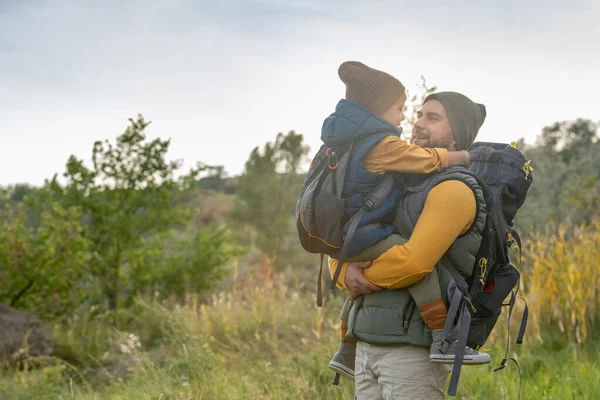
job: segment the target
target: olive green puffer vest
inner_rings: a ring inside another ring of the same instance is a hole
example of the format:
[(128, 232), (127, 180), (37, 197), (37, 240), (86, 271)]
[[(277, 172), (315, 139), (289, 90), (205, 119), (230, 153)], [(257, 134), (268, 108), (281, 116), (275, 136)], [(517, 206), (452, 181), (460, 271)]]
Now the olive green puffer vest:
[[(389, 345), (408, 344), (425, 347), (430, 347), (432, 339), (430, 333), (407, 289), (396, 289), (394, 290), (384, 290), (360, 297), (355, 300), (349, 316), (347, 338), (358, 340), (377, 345)], [(410, 237), (424, 206), (429, 191), (438, 184), (448, 180), (459, 180), (468, 185), (473, 191), (476, 197), (477, 209), (476, 217), (472, 227), (464, 234), (458, 237), (446, 253), (446, 257), (463, 276), (468, 277), (472, 272), (486, 219), (485, 204), (482, 190), (474, 178), (462, 172), (463, 168), (453, 167), (429, 177), (417, 184), (407, 186), (405, 196), (399, 206), (394, 224), (399, 234), (391, 237), (372, 246), (354, 259), (373, 260), (392, 246), (403, 243)], [(443, 298), (448, 306), (447, 290), (452, 278), (449, 272), (438, 263), (432, 273), (438, 273)]]

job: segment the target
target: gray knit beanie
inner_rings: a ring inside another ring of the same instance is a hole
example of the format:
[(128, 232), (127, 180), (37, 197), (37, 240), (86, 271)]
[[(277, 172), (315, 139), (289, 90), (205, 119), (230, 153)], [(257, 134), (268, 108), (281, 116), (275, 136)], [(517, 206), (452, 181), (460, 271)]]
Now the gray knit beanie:
[(462, 94), (455, 92), (439, 92), (428, 95), (423, 102), (424, 103), (432, 99), (437, 99), (443, 106), (446, 112), (456, 143), (458, 150), (467, 150), (475, 140), (479, 130), (486, 118), (486, 109), (485, 105), (474, 102)]
[(338, 74), (340, 78), (346, 85), (346, 99), (353, 100), (358, 102), (380, 116), (384, 114), (387, 110), (405, 94), (405, 88), (400, 81), (389, 74), (382, 71), (371, 68), (362, 63), (355, 61), (348, 61), (341, 64), (338, 70)]

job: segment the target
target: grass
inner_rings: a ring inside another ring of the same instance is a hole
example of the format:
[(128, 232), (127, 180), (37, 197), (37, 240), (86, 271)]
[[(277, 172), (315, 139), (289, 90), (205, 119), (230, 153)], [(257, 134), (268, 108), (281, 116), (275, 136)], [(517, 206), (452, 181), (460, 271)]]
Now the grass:
[[(39, 399), (118, 399), (354, 399), (353, 385), (345, 379), (339, 387), (331, 386), (332, 374), (326, 367), (337, 346), (338, 314), (343, 298), (331, 298), (325, 309), (316, 309), (312, 292), (304, 292), (301, 286), (289, 288), (283, 275), (266, 274), (262, 272), (244, 279), (230, 291), (214, 295), (209, 304), (199, 304), (196, 298), (190, 297), (185, 306), (161, 305), (141, 300), (131, 309), (119, 315), (119, 330), (108, 327), (107, 316), (93, 309), (55, 327), (57, 342), (55, 357), (33, 360), (34, 368), (5, 368), (0, 376), (0, 399), (22, 400)], [(511, 344), (511, 355), (517, 359), (522, 369), (522, 399), (595, 399), (600, 391), (600, 346), (589, 340), (579, 344), (548, 340), (542, 343), (526, 336), (526, 343), (520, 346)], [(456, 399), (517, 399), (519, 386), (518, 369), (510, 361), (502, 371), (492, 372), (504, 355), (504, 336), (498, 333), (490, 343), (494, 366), (464, 367)], [(132, 336), (140, 339), (141, 349), (129, 343)], [(121, 364), (126, 361), (132, 374), (125, 374)]]

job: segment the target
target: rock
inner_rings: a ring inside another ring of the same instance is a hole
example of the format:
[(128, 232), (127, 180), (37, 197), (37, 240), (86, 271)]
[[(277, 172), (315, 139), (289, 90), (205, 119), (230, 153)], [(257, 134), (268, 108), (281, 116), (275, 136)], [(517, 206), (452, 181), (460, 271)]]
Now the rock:
[(102, 365), (97, 366), (93, 368), (89, 368), (86, 372), (86, 376), (89, 381), (107, 385), (114, 381), (124, 381), (132, 377), (137, 366), (138, 366), (138, 362), (134, 356), (130, 354), (113, 354), (101, 362)]
[(20, 310), (15, 309), (5, 304), (0, 304), (0, 362), (13, 362), (22, 361), (30, 357), (46, 356), (52, 353), (52, 331), (36, 316)]

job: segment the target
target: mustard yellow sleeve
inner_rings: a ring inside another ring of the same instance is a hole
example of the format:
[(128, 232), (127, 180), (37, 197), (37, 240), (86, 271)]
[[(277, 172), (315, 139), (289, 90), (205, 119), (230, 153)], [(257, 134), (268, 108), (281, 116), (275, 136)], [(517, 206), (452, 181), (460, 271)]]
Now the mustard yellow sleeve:
[[(339, 288), (343, 290), (348, 290), (345, 284), (345, 276), (349, 263), (350, 262), (344, 262), (337, 282), (336, 285)], [(329, 268), (331, 277), (333, 278), (337, 265), (338, 264), (336, 259), (329, 257)]]
[(423, 148), (417, 145), (410, 144), (401, 138), (396, 136), (388, 136), (375, 145), (363, 160), (363, 163), (368, 170), (375, 173), (382, 173), (389, 171), (427, 174), (448, 167), (449, 161), (448, 150), (441, 148), (429, 149)]
[[(364, 276), (373, 283), (384, 288), (391, 289), (402, 288), (416, 283), (432, 270), (457, 237), (468, 230), (473, 223), (476, 215), (476, 200), (472, 191), (465, 183), (455, 180), (450, 180), (442, 183), (433, 188), (429, 193), (422, 212), (418, 220), (412, 235), (406, 244), (393, 247), (372, 262), (371, 266), (363, 270)], [(338, 283), (339, 288), (346, 290), (344, 279), (346, 270), (349, 262), (345, 262)], [(337, 260), (330, 259), (329, 266), (332, 276), (337, 264)]]

